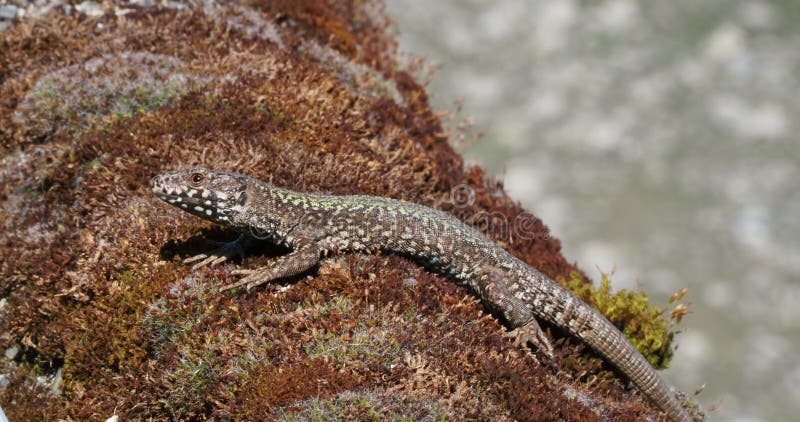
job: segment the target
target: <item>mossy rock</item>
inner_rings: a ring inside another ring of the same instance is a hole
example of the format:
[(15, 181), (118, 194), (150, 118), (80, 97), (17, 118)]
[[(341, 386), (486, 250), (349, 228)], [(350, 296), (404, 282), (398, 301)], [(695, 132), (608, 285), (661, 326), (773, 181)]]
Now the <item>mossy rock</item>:
[[(20, 350), (0, 363), (0, 404), (11, 420), (97, 420), (116, 415), (125, 420), (307, 418), (319, 411), (339, 413), (345, 418), (545, 420), (636, 420), (660, 417), (638, 393), (572, 339), (557, 339), (554, 365), (547, 365), (503, 336), (504, 329), (465, 289), (398, 256), (347, 256), (329, 260), (313, 273), (244, 294), (216, 294), (216, 287), (231, 282), (230, 268), (260, 265), (284, 250), (262, 244), (244, 261), (192, 272), (178, 260), (209, 248), (208, 241), (230, 240), (236, 234), (165, 206), (150, 194), (150, 178), (164, 170), (192, 165), (236, 171), (292, 189), (387, 196), (439, 207), (471, 222), (488, 215), (508, 222), (529, 215), (478, 167), (467, 167), (451, 146), (417, 76), (417, 64), (398, 59), (394, 34), (377, 1), (283, 1), (174, 7), (135, 7), (104, 1), (105, 15), (88, 17), (65, 5), (38, 19), (21, 19), (0, 33), (0, 247), (0, 348)], [(525, 237), (495, 236), (496, 241), (533, 266), (581, 291), (589, 279), (560, 255), (560, 246), (538, 219), (529, 219)], [(667, 360), (671, 335), (658, 313), (633, 296), (614, 299), (601, 292), (588, 294), (627, 326), (634, 339), (658, 365)], [(470, 203), (452, 205), (452, 194), (468, 186)], [(564, 377), (553, 368), (564, 368), (576, 378)]]

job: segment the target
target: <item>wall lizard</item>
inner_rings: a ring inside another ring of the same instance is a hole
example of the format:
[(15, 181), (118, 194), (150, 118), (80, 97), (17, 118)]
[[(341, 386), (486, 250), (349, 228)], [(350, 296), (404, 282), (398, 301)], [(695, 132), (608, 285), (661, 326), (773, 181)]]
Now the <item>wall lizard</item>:
[(379, 250), (413, 257), (442, 272), (469, 288), (488, 307), (501, 315), (512, 328), (511, 333), (519, 343), (529, 343), (546, 354), (552, 355), (552, 349), (537, 322), (536, 317), (564, 329), (590, 346), (633, 381), (638, 388), (673, 421), (692, 421), (668, 385), (620, 331), (601, 314), (554, 281), (506, 251), (481, 233), (442, 211), (409, 202), (366, 195), (341, 196), (298, 192), (277, 187), (243, 175), (199, 168), (165, 172), (153, 179), (153, 192), (164, 201), (200, 217), (239, 230), (243, 234), (236, 240), (209, 254), (202, 254), (183, 261), (195, 264), (194, 268), (222, 262), (239, 252), (252, 237), (264, 238), (289, 247), (292, 252), (278, 258), (273, 266), (232, 272), (245, 277), (221, 290), (244, 286), (248, 289), (273, 280), (303, 273), (316, 266), (329, 253)]

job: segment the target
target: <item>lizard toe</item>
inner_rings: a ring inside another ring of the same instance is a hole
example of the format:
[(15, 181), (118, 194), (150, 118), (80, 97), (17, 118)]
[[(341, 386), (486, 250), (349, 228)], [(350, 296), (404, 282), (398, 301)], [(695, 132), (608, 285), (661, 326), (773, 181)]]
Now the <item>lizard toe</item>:
[(551, 343), (545, 335), (543, 331), (535, 320), (531, 320), (531, 321), (507, 333), (505, 336), (512, 337), (517, 345), (531, 345), (537, 350), (543, 353), (550, 359), (554, 359), (554, 352)]

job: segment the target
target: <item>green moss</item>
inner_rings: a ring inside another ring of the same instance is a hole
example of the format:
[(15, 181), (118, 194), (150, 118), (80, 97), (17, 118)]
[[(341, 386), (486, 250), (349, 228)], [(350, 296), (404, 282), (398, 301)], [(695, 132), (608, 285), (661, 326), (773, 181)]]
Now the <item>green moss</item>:
[(155, 354), (159, 355), (162, 351), (179, 341), (196, 327), (202, 324), (209, 318), (214, 319), (222, 318), (228, 314), (230, 310), (222, 309), (216, 309), (214, 305), (218, 300), (214, 293), (210, 291), (208, 286), (193, 276), (189, 276), (173, 284), (168, 292), (149, 306), (143, 320), (144, 324), (148, 327), (154, 339)]
[[(202, 408), (208, 391), (219, 385), (225, 369), (225, 363), (215, 351), (214, 348), (200, 347), (192, 343), (187, 343), (178, 348), (177, 352), (176, 366), (166, 372), (164, 381), (167, 388), (167, 393), (162, 402), (165, 409), (173, 420), (185, 419), (196, 413), (198, 408)], [(206, 339), (206, 344), (216, 341), (213, 339)], [(210, 332), (209, 336), (214, 336)]]
[(334, 312), (340, 315), (347, 315), (351, 314), (353, 307), (352, 302), (346, 297), (338, 296), (326, 301), (323, 295), (317, 292), (313, 292), (301, 307), (310, 311), (310, 317), (316, 320), (324, 320), (330, 316)]
[(331, 359), (338, 369), (354, 362), (363, 362), (367, 365), (378, 365), (386, 368), (402, 357), (402, 348), (392, 333), (394, 325), (392, 321), (393, 313), (383, 310), (361, 313), (355, 318), (352, 314), (352, 305), (348, 299), (343, 297), (337, 297), (330, 301), (316, 307), (311, 312), (309, 324), (320, 323), (328, 323), (333, 320), (346, 320), (353, 325), (349, 330), (329, 330), (325, 329), (314, 332), (305, 349), (307, 355), (310, 359), (325, 358)]
[(623, 289), (615, 293), (611, 292), (611, 282), (608, 274), (603, 274), (600, 286), (596, 288), (584, 280), (580, 274), (572, 273), (570, 279), (565, 286), (583, 300), (597, 309), (613, 323), (620, 328), (632, 343), (653, 366), (659, 368), (666, 368), (673, 355), (671, 343), (675, 333), (671, 330), (672, 324), (663, 317), (664, 311), (657, 306), (650, 304), (646, 293)]
[(70, 329), (76, 333), (67, 340), (64, 365), (65, 395), (69, 398), (96, 382), (99, 374), (108, 375), (108, 370), (118, 373), (124, 373), (143, 364), (148, 354), (142, 331), (136, 322), (140, 319), (145, 304), (150, 302), (156, 294), (153, 281), (164, 273), (155, 273), (134, 269), (127, 269), (120, 272), (114, 279), (115, 286), (108, 296), (97, 298), (94, 307), (77, 310), (69, 320)]

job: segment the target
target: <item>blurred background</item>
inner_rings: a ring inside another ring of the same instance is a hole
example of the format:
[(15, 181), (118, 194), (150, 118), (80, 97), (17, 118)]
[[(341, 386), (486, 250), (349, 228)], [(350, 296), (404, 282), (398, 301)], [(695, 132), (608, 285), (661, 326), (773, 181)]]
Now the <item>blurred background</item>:
[(691, 313), (681, 326), (676, 355), (665, 377), (687, 393), (706, 385), (699, 402), (706, 408), (721, 402), (708, 420), (753, 421), (797, 420), (800, 406), (800, 141), (800, 1), (679, 0), (660, 2), (637, 0), (576, 1), (572, 0), (388, 0), (388, 13), (396, 20), (403, 51), (425, 55), (428, 61), (441, 64), (429, 88), (437, 109), (456, 110), (455, 101), (463, 100), (461, 115), (450, 116), (452, 128), (468, 116), (474, 119), (474, 130), (486, 136), (461, 148), (466, 157), (504, 181), (509, 193), (544, 220), (562, 243), (566, 258), (578, 262), (593, 279), (615, 268), (614, 289), (640, 287), (650, 293), (652, 301), (665, 307), (670, 294), (687, 285)]

